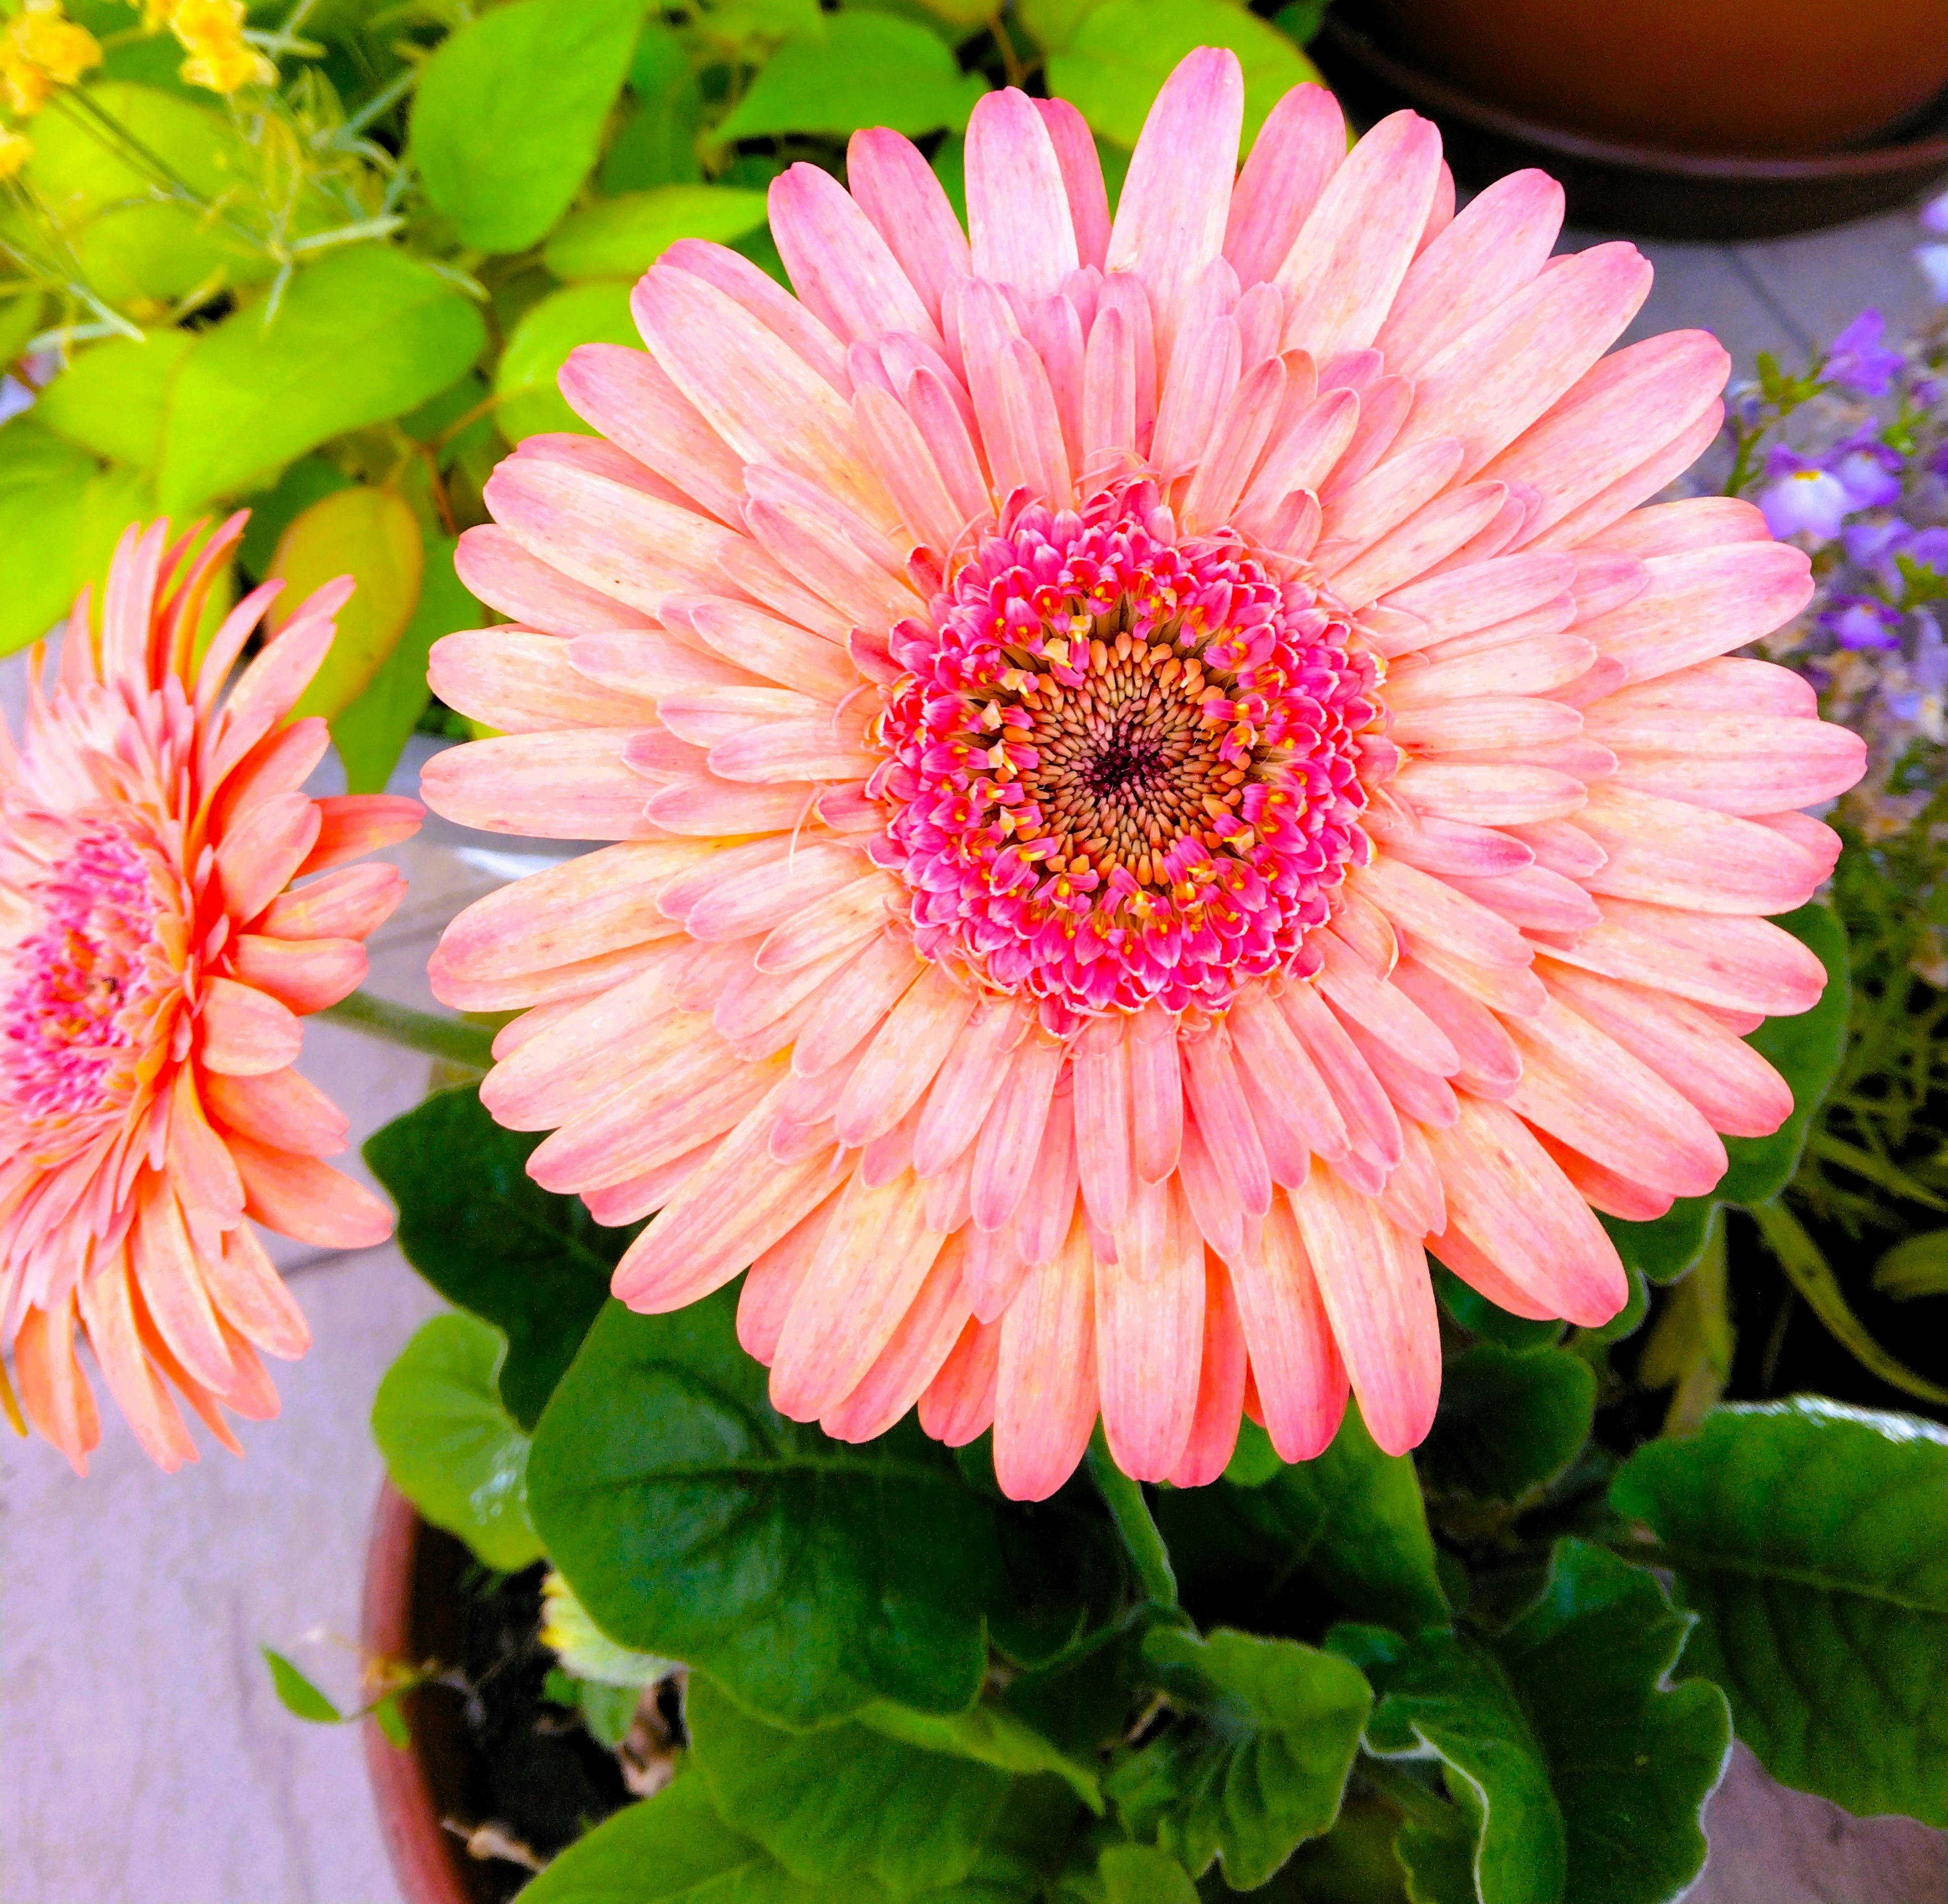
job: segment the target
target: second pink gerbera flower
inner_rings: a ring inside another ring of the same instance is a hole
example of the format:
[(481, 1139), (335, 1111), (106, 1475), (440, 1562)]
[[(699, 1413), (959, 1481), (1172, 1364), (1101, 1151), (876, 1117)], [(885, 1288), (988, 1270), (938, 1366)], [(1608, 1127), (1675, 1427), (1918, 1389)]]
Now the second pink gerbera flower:
[(855, 138), (846, 191), (803, 165), (773, 188), (772, 225), (799, 299), (718, 247), (678, 244), (637, 288), (645, 352), (585, 346), (563, 374), (569, 400), (607, 438), (530, 438), (489, 485), (496, 523), (462, 541), (468, 585), (520, 625), (448, 637), (434, 655), (439, 692), (505, 735), (442, 755), (426, 775), (430, 803), (469, 825), (621, 842), (493, 895), (454, 923), (435, 963), (440, 995), (463, 1009), (518, 1009), (482, 1098), (504, 1124), (551, 1130), (530, 1169), (613, 1223), (661, 1211), (618, 1270), (616, 1294), (643, 1310), (691, 1302), (748, 1268), (739, 1325), (783, 1413), (864, 1439), (907, 1411), (956, 1444), (991, 1425), (1003, 1487), (1039, 1498), (1072, 1471), (1098, 1415), (1127, 1472), (1196, 1484), (1220, 1471), (1249, 1409), (1288, 1459), (1325, 1447), (1352, 1391), (1383, 1448), (1413, 1446), (1434, 1414), (1441, 1356), (1425, 1249), (1507, 1310), (1597, 1323), (1623, 1303), (1624, 1273), (1590, 1206), (1636, 1219), (1712, 1187), (1726, 1165), (1718, 1133), (1772, 1130), (1791, 1096), (1739, 1034), (1819, 996), (1818, 960), (1761, 916), (1803, 904), (1832, 867), (1835, 837), (1796, 810), (1852, 784), (1862, 753), (1785, 670), (1722, 656), (1783, 622), (1806, 599), (1808, 566), (1742, 502), (1639, 507), (1711, 441), (1728, 361), (1704, 333), (1661, 336), (1605, 357), (1649, 290), (1649, 266), (1627, 244), (1553, 259), (1562, 194), (1537, 172), (1504, 179), (1457, 216), (1434, 129), (1403, 113), (1348, 151), (1337, 106), (1316, 88), (1287, 95), (1235, 177), (1243, 87), (1231, 54), (1191, 55), (1156, 101), (1112, 222), (1090, 138), (1072, 108), (1005, 91), (982, 102), (967, 136), (968, 235), (916, 149), (889, 132)]

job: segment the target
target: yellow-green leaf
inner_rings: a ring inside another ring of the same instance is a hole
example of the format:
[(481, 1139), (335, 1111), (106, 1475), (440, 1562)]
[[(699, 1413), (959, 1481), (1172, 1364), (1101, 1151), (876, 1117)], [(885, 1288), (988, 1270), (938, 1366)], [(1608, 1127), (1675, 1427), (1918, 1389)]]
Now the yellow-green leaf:
[(1897, 1301), (1948, 1293), (1948, 1230), (1936, 1230), (1910, 1237), (1882, 1254), (1872, 1278), (1875, 1289)]
[(166, 405), (174, 375), (194, 340), (188, 331), (170, 328), (147, 333), (143, 339), (114, 338), (84, 350), (42, 393), (35, 408), (39, 420), (61, 436), (104, 457), (144, 470), (154, 465), (160, 452)]
[(0, 655), (11, 652), (42, 637), (70, 606), (76, 578), (76, 551), (83, 522), (86, 491), (101, 468), (95, 458), (49, 432), (30, 414), (17, 417), (0, 429)]
[(390, 490), (356, 485), (327, 497), (296, 517), (281, 538), (268, 572), (287, 584), (272, 616), (278, 625), (316, 588), (348, 572), (355, 577), (358, 587), (337, 617), (337, 633), (329, 654), (293, 711), (299, 715), (340, 714), (362, 691), (400, 638), (418, 603), (425, 552), (417, 523), (405, 500)]
[(762, 192), (699, 184), (675, 184), (631, 193), (591, 205), (565, 219), (547, 240), (543, 256), (548, 269), (564, 280), (619, 278), (634, 281), (672, 245), (687, 237), (727, 243), (755, 229), (766, 221), (766, 197)]
[(588, 427), (577, 417), (560, 394), (556, 379), (563, 364), (575, 345), (591, 341), (639, 346), (641, 340), (629, 309), (630, 286), (619, 281), (600, 281), (568, 287), (552, 294), (526, 313), (509, 340), (496, 373), (497, 423), (510, 443), (540, 432), (588, 431)]

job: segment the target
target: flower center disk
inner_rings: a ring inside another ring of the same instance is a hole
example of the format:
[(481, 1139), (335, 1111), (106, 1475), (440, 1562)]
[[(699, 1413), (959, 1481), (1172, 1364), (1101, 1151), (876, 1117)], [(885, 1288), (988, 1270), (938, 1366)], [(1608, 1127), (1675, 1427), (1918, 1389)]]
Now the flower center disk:
[(1151, 482), (1140, 480), (1104, 492), (1080, 513), (1027, 507), (984, 541), (920, 620), (901, 623), (890, 646), (905, 675), (892, 687), (879, 731), (891, 757), (872, 788), (891, 810), (874, 857), (907, 880), (916, 943), (924, 956), (958, 962), (982, 983), (1050, 1000), (1058, 1029), (1068, 1013), (1221, 1006), (1248, 980), (1316, 965), (1304, 947), (1360, 844), (1361, 736), (1380, 721), (1376, 657), (1356, 645), (1346, 611), (1303, 569), (1280, 579), (1233, 534), (1181, 538)]

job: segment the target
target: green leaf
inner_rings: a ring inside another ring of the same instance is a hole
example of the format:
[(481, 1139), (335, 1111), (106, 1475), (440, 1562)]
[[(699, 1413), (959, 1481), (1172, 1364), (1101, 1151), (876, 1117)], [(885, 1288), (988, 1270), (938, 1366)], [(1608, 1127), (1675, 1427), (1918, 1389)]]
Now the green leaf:
[[(35, 153), (24, 173), (73, 253), (80, 277), (113, 306), (141, 299), (171, 302), (212, 281), (242, 286), (269, 279), (278, 267), (265, 249), (224, 216), (209, 216), (192, 204), (158, 200), (153, 174), (108, 139), (81, 112), (48, 111), (36, 119), (33, 135)], [(149, 86), (108, 80), (88, 86), (89, 101), (205, 200), (233, 209), (260, 201), (260, 159), (223, 113)], [(308, 204), (287, 236), (296, 238), (317, 229), (317, 215)]]
[(576, 1702), (585, 1725), (594, 1738), (612, 1751), (621, 1746), (630, 1732), (642, 1698), (642, 1688), (610, 1686), (594, 1681), (576, 1682)]
[(1549, 1347), (1559, 1341), (1564, 1328), (1561, 1322), (1518, 1317), (1500, 1308), (1437, 1261), (1431, 1261), (1434, 1288), (1442, 1307), (1455, 1323), (1473, 1334), (1512, 1350), (1525, 1351)]
[(1571, 1346), (1602, 1344), (1621, 1341), (1633, 1333), (1642, 1323), (1648, 1312), (1649, 1295), (1647, 1281), (1640, 1269), (1626, 1263), (1630, 1292), (1624, 1307), (1607, 1323), (1593, 1327), (1579, 1328), (1572, 1338)]
[(715, 130), (718, 140), (728, 142), (765, 135), (796, 132), (844, 136), (864, 127), (885, 126), (909, 135), (963, 129), (974, 104), (989, 88), (979, 73), (962, 73), (953, 51), (928, 29), (886, 14), (843, 11), (828, 17), (824, 45), (796, 40), (786, 44), (760, 71), (741, 100)]
[(355, 479), (320, 455), (301, 457), (287, 468), (274, 488), (247, 498), (250, 516), (237, 552), (240, 566), (253, 580), (260, 580), (268, 575), (282, 534), (296, 517), (323, 498), (351, 486)]
[(699, 1665), (750, 1707), (791, 1724), (841, 1717), (879, 1698), (941, 1713), (971, 1706), (986, 1670), (982, 1612), (1000, 1598), (1003, 1577), (992, 1505), (967, 1487), (952, 1456), (908, 1422), (876, 1442), (850, 1447), (782, 1418), (769, 1406), (765, 1369), (742, 1351), (735, 1333), (734, 1288), (671, 1314), (641, 1316), (610, 1303), (541, 1417), (530, 1471), (530, 1502), (545, 1546), (589, 1613), (621, 1643)]
[(416, 606), (403, 631), (358, 697), (331, 722), (331, 736), (346, 771), (349, 792), (382, 792), (430, 697), (427, 675), (430, 647), (445, 634), (482, 625), (487, 618), (480, 605), (461, 582), (452, 563), (458, 538), (442, 538), (426, 546), (423, 576)]
[(1186, 1869), (1174, 1858), (1149, 1846), (1125, 1844), (1106, 1845), (1099, 1855), (1098, 1869), (1106, 1904), (1196, 1904), (1199, 1893)]
[(1623, 1264), (1655, 1283), (1673, 1282), (1691, 1268), (1704, 1249), (1716, 1200), (1711, 1196), (1677, 1199), (1664, 1217), (1644, 1222), (1632, 1222), (1598, 1213), (1599, 1220), (1616, 1246)]
[(637, 41), (628, 79), (637, 107), (613, 140), (603, 161), (598, 181), (603, 192), (610, 195), (664, 185), (700, 182), (703, 176), (694, 145), (703, 110), (703, 95), (683, 41), (674, 29), (654, 20), (645, 23)]
[(1239, 56), (1245, 79), (1243, 141), (1248, 148), (1272, 107), (1292, 87), (1307, 82), (1323, 84), (1317, 70), (1290, 40), (1256, 15), (1223, 0), (1103, 0), (1075, 23), (1067, 45), (1048, 60), (1050, 91), (1073, 102), (1098, 135), (1133, 148), (1157, 91), (1182, 59), (1199, 46), (1227, 47)]
[(1223, 1479), (1233, 1485), (1247, 1488), (1261, 1487), (1285, 1471), (1286, 1464), (1276, 1453), (1265, 1429), (1246, 1417), (1240, 1423), (1238, 1440), (1232, 1456), (1224, 1471)]
[(625, 1806), (558, 1855), (522, 1891), (525, 1904), (675, 1904), (683, 1899), (724, 1904), (812, 1904), (818, 1893), (786, 1877), (756, 1844), (722, 1822), (714, 1809), (705, 1778), (693, 1772), (644, 1802)]
[(101, 467), (92, 456), (54, 436), (28, 414), (15, 417), (0, 427), (0, 655), (41, 639), (70, 609), (79, 578), (77, 552), (82, 532), (88, 488)]
[(281, 1704), (294, 1716), (310, 1723), (328, 1724), (341, 1723), (344, 1716), (333, 1703), (287, 1657), (266, 1646), (259, 1648), (270, 1670), (275, 1692)]
[(371, 1715), (383, 1736), (392, 1746), (402, 1751), (410, 1749), (412, 1744), (412, 1733), (398, 1695), (389, 1692), (381, 1696), (371, 1709)]
[(477, 310), (436, 274), (398, 251), (368, 246), (330, 253), (294, 276), (273, 321), (266, 326), (262, 304), (240, 310), (198, 338), (179, 367), (165, 420), (158, 485), (159, 501), (169, 514), (185, 514), (211, 498), (233, 491), (333, 436), (409, 411), (448, 385), (471, 364), (485, 340)]
[(1611, 1486), (1611, 1506), (1657, 1537), (1656, 1563), (1673, 1571), (1679, 1600), (1702, 1617), (1686, 1652), (1686, 1667), (1715, 1679), (1729, 1695), (1739, 1733), (1782, 1783), (1821, 1793), (1858, 1816), (1903, 1812), (1934, 1825), (1948, 1825), (1948, 1430), (1906, 1416), (1854, 1409), (1818, 1397), (1726, 1407), (1714, 1412), (1691, 1440), (1652, 1442), (1633, 1456)]
[(1836, 913), (1825, 905), (1812, 903), (1773, 922), (1800, 939), (1818, 955), (1829, 972), (1827, 986), (1813, 1008), (1798, 1016), (1767, 1019), (1746, 1040), (1779, 1072), (1793, 1090), (1794, 1110), (1779, 1130), (1767, 1138), (1725, 1140), (1731, 1166), (1715, 1193), (1720, 1199), (1751, 1205), (1767, 1202), (1782, 1192), (1797, 1169), (1812, 1117), (1832, 1087), (1845, 1055), (1851, 995), (1846, 932)]
[(430, 1523), (460, 1537), (485, 1565), (499, 1572), (516, 1572), (541, 1556), (526, 1506), (529, 1440), (506, 1415), (495, 1384), (506, 1344), (499, 1332), (471, 1316), (456, 1313), (434, 1316), (417, 1332), (382, 1378), (372, 1410), (372, 1430), (395, 1484)]
[(1217, 1859), (1232, 1890), (1253, 1890), (1268, 1881), (1300, 1842), (1328, 1830), (1335, 1819), (1372, 1701), (1364, 1678), (1343, 1659), (1291, 1640), (1261, 1639), (1221, 1628), (1206, 1638), (1161, 1626), (1149, 1633), (1143, 1649), (1168, 1692), (1196, 1716), (1177, 1723), (1118, 1768), (1108, 1782), (1132, 1831), (1179, 1859), (1193, 1876), (1201, 1876)]
[[(1283, 1466), (1272, 1480), (1257, 1487), (1165, 1491), (1156, 1497), (1156, 1518), (1180, 1574), (1194, 1566), (1221, 1577), (1232, 1589), (1271, 1596), (1279, 1583), (1298, 1575), (1326, 1591), (1347, 1614), (1410, 1630), (1446, 1620), (1449, 1609), (1440, 1582), (1420, 1490), (1410, 1457), (1385, 1456), (1375, 1445), (1353, 1403), (1331, 1447), (1314, 1461)], [(1261, 1602), (1244, 1609), (1255, 1623), (1269, 1611)]]
[(42, 293), (34, 290), (17, 296), (0, 305), (0, 371), (11, 370), (19, 360), (29, 340), (39, 331), (45, 302)]
[(1443, 1371), (1440, 1407), (1432, 1431), (1419, 1451), (1419, 1468), (1430, 1491), (1512, 1506), (1563, 1471), (1583, 1445), (1592, 1427), (1596, 1385), (1593, 1371), (1580, 1357), (1559, 1347), (1524, 1354), (1490, 1341), (1447, 1360)]
[(860, 1709), (858, 1723), (929, 1751), (961, 1757), (1019, 1775), (1048, 1772), (1064, 1780), (1093, 1813), (1100, 1815), (1104, 1809), (1100, 1778), (1093, 1768), (1069, 1754), (1003, 1707), (983, 1703), (964, 1713), (943, 1715), (918, 1712), (909, 1707), (881, 1701)]
[(693, 184), (665, 185), (597, 202), (566, 217), (550, 236), (542, 253), (548, 269), (564, 280), (621, 278), (633, 282), (672, 244), (687, 237), (728, 243), (764, 225), (768, 213), (765, 194), (729, 187)]
[(70, 440), (104, 457), (146, 469), (154, 465), (159, 454), (166, 402), (175, 372), (193, 341), (191, 333), (178, 328), (147, 332), (144, 339), (112, 338), (80, 353), (66, 371), (42, 392), (34, 406), (37, 420)]
[(1910, 1236), (1882, 1254), (1873, 1273), (1872, 1285), (1878, 1292), (1900, 1301), (1948, 1293), (1948, 1228)]
[(287, 585), (271, 610), (271, 626), (280, 627), (316, 589), (349, 572), (357, 583), (351, 597), (337, 611), (337, 634), (324, 660), (297, 700), (294, 715), (335, 717), (358, 697), (393, 650), (417, 607), (425, 563), (425, 549), (417, 521), (405, 499), (393, 490), (360, 485), (333, 492), (295, 517), (281, 538), (268, 572)]
[(640, 0), (516, 0), (473, 18), (445, 40), (421, 70), (412, 116), (410, 145), (429, 200), (454, 222), (463, 243), (493, 253), (520, 252), (541, 239), (561, 216), (595, 160), (602, 128), (624, 80), (644, 11)]
[(571, 351), (581, 343), (600, 342), (640, 346), (641, 339), (630, 311), (630, 286), (622, 283), (600, 282), (568, 287), (544, 298), (525, 314), (510, 339), (495, 374), (496, 422), (510, 443), (542, 432), (595, 433), (569, 407), (557, 389), (557, 374)]
[(698, 1765), (721, 1817), (757, 1840), (793, 1875), (816, 1883), (862, 1875), (898, 1895), (957, 1884), (967, 1876), (1008, 1795), (1012, 1781), (1007, 1772), (964, 1757), (929, 1752), (862, 1725), (840, 1725), (808, 1732), (786, 1732), (747, 1715), (706, 1675), (692, 1678), (684, 1709)]
[(526, 1174), (525, 1164), (539, 1137), (502, 1130), (482, 1108), (473, 1086), (437, 1093), (368, 1140), (362, 1156), (399, 1208), (398, 1244), (408, 1261), (444, 1297), (500, 1329), (509, 1344), (498, 1381), (501, 1397), (516, 1423), (530, 1431), (606, 1298), (610, 1276), (634, 1232), (597, 1226), (579, 1199), (545, 1192)]

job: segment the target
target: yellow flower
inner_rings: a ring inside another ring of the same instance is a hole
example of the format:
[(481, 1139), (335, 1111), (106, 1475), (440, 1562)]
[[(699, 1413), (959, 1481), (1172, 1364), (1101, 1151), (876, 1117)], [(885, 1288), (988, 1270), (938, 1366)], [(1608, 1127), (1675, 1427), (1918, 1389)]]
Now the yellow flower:
[(31, 159), (34, 150), (32, 143), (25, 135), (9, 129), (0, 128), (0, 182), (15, 176)]
[(245, 43), (242, 36), (245, 8), (242, 0), (176, 0), (168, 12), (168, 23), (191, 57), (180, 70), (184, 82), (228, 95), (247, 84), (268, 84), (275, 81), (276, 69), (268, 60)]
[(102, 50), (90, 32), (64, 17), (58, 0), (28, 0), (25, 9), (11, 20), (0, 38), (0, 82), (4, 82), (8, 104), (18, 113), (27, 116), (39, 111), (57, 85), (73, 85), (83, 72), (102, 62)]

